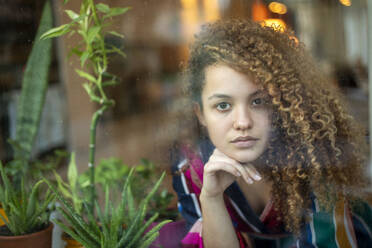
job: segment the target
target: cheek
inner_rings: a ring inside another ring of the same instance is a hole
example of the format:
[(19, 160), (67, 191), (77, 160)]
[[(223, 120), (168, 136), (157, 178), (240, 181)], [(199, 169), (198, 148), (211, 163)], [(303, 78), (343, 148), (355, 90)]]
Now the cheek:
[(218, 129), (221, 130), (228, 128), (230, 125), (231, 127), (231, 115), (218, 113), (215, 111), (210, 110), (204, 114), (207, 127), (211, 131)]
[(270, 113), (266, 112), (265, 112), (258, 114), (256, 117), (256, 124), (261, 131), (261, 134), (267, 136), (269, 136), (270, 133), (272, 128), (272, 125), (270, 115), (271, 117)]
[[(213, 143), (218, 143), (226, 139), (227, 134), (228, 136), (229, 131), (231, 128), (231, 124), (230, 120), (226, 116), (222, 118), (221, 116), (206, 116), (205, 121), (206, 119), (206, 128), (211, 139)], [(218, 147), (218, 144), (214, 144), (217, 145)]]

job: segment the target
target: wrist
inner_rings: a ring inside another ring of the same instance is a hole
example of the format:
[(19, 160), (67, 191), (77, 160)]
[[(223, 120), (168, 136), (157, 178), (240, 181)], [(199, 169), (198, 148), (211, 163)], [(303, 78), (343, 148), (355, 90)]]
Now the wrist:
[(223, 201), (223, 193), (217, 194), (212, 194), (212, 195), (207, 192), (206, 192), (202, 190), (200, 195), (199, 198), (201, 202), (201, 203), (206, 202), (214, 202)]

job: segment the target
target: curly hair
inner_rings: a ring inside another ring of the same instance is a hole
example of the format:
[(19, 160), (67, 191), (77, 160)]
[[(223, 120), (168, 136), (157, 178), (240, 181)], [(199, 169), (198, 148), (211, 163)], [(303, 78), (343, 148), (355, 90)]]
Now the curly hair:
[(185, 72), (188, 77), (187, 93), (192, 100), (201, 103), (201, 95), (204, 85), (205, 70), (207, 66), (223, 63), (238, 71), (253, 77), (257, 83), (266, 91), (270, 98), (269, 103), (273, 111), (272, 122), (272, 133), (268, 147), (260, 159), (258, 169), (273, 183), (272, 196), (277, 210), (284, 223), (287, 230), (298, 234), (310, 211), (313, 196), (324, 210), (330, 211), (338, 198), (342, 197), (351, 200), (363, 197), (363, 190), (370, 183), (365, 172), (367, 146), (364, 131), (347, 112), (339, 92), (317, 68), (310, 57), (306, 52), (303, 44), (293, 39), (293, 32), (289, 31), (280, 32), (271, 27), (265, 27), (251, 21), (234, 19), (219, 21), (204, 25), (191, 47), (190, 56)]

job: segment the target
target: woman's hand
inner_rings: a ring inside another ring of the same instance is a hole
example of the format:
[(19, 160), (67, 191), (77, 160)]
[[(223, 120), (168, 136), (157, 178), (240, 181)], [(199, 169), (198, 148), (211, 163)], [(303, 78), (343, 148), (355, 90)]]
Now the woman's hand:
[(242, 164), (231, 158), (227, 156), (221, 152), (216, 148), (213, 153), (210, 157), (204, 168), (203, 182), (202, 193), (204, 197), (210, 198), (217, 197), (222, 195), (226, 188), (232, 184), (236, 178), (242, 176), (245, 181), (249, 184), (252, 184), (255, 180), (257, 181), (261, 179), (260, 175), (254, 167), (250, 164)]

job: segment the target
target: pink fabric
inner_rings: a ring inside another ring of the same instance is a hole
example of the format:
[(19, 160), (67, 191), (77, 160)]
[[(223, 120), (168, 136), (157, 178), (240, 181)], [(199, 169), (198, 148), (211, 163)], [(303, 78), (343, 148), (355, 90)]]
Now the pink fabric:
[[(150, 246), (150, 248), (157, 248), (161, 247), (166, 248), (180, 248), (181, 246), (181, 239), (186, 235), (187, 231), (186, 227), (186, 223), (185, 219), (180, 221), (172, 222), (165, 225), (161, 228), (159, 232), (159, 236), (157, 238)], [(159, 223), (153, 223), (148, 229), (147, 231), (151, 229), (153, 227)]]
[(199, 219), (198, 221), (196, 221), (192, 227), (189, 232), (182, 241), (182, 247), (185, 248), (193, 247), (198, 248), (203, 248), (204, 246), (203, 247), (202, 233), (201, 235), (202, 229), (202, 223)]

